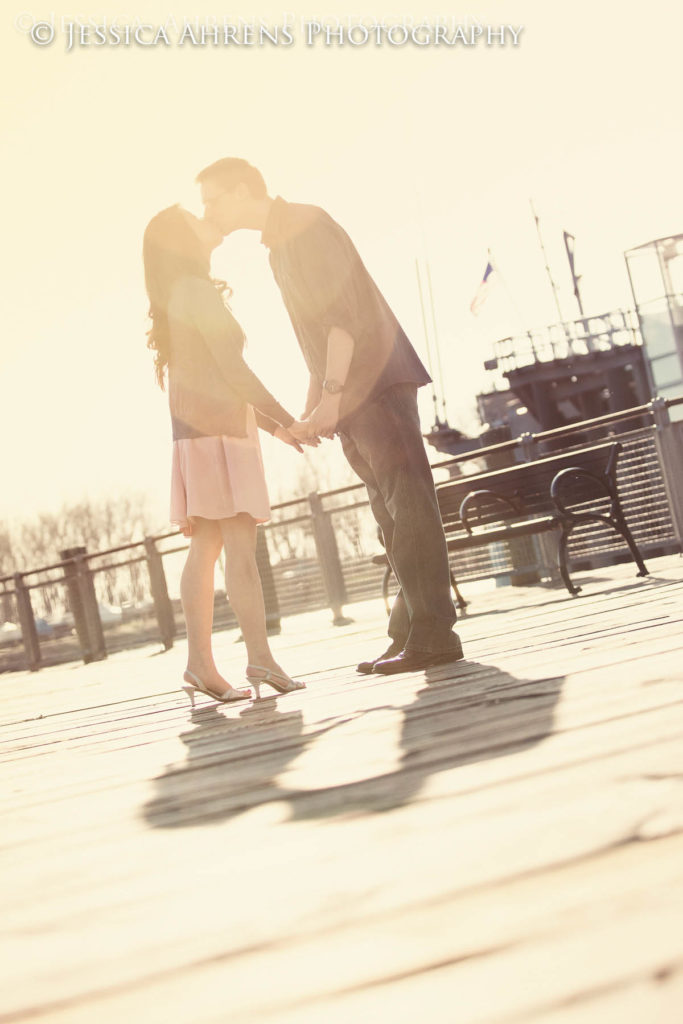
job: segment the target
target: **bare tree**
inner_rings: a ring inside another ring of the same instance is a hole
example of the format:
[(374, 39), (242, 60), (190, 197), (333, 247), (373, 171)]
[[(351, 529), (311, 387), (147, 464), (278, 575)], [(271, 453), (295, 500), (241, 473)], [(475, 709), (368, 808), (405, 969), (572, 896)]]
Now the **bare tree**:
[(305, 519), (301, 522), (278, 526), (278, 518), (285, 519), (308, 515), (309, 509), (307, 497), (311, 492), (323, 492), (357, 481), (348, 464), (336, 447), (325, 445), (313, 452), (306, 451), (297, 464), (297, 472), (285, 481), (281, 481), (271, 488), (271, 500), (274, 505), (284, 502), (298, 499), (301, 503), (282, 511), (281, 515), (275, 510), (268, 534), (271, 551), (282, 561), (316, 557), (313, 534), (309, 522)]
[[(23, 521), (7, 541), (11, 555), (12, 571), (27, 571), (60, 562), (60, 551), (82, 545), (90, 554), (141, 540), (152, 528), (146, 495), (130, 493), (98, 501), (84, 500), (74, 503), (65, 503), (57, 513), (40, 513), (30, 520)], [(148, 596), (147, 575), (142, 562), (133, 565), (96, 573), (95, 580), (98, 596), (112, 605), (119, 605), (124, 601), (138, 602)], [(49, 617), (66, 606), (63, 585), (48, 583), (55, 573), (45, 573), (34, 578), (32, 582), (45, 581), (45, 585), (35, 589), (32, 596), (35, 613)], [(0, 559), (4, 543), (0, 533)], [(92, 560), (93, 569), (97, 567), (97, 560)], [(128, 556), (123, 552), (121, 560)]]

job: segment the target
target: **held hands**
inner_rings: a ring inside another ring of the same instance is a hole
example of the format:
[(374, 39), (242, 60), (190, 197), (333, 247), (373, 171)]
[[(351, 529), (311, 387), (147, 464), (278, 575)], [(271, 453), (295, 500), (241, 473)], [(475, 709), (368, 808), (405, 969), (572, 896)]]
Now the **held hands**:
[[(324, 392), (317, 405), (312, 411), (306, 420), (302, 421), (300, 425), (308, 430), (308, 436), (332, 438), (336, 435), (339, 416), (340, 394), (334, 395)], [(298, 431), (293, 432), (302, 440), (302, 434)], [(299, 427), (299, 423), (294, 426)]]
[(296, 421), (289, 426), (289, 431), (300, 444), (315, 447), (319, 446), (320, 442), (320, 436), (310, 433), (310, 426), (308, 420), (301, 419)]
[(301, 445), (295, 436), (293, 435), (289, 429), (280, 425), (273, 431), (273, 436), (296, 449), (299, 453), (303, 452)]
[(299, 428), (303, 426), (307, 428), (307, 424), (303, 424), (299, 421), (295, 421), (289, 428), (278, 426), (274, 432), (273, 436), (285, 443), (293, 447), (299, 452), (303, 452), (302, 444), (313, 446), (317, 446), (320, 442), (319, 437), (310, 438), (299, 433), (295, 428)]

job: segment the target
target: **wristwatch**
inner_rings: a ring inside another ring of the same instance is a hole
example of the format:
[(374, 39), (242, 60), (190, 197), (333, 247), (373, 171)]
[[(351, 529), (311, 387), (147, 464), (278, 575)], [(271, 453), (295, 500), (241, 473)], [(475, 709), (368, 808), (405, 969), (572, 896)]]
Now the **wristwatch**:
[(344, 389), (344, 385), (333, 379), (327, 379), (322, 381), (322, 388), (332, 395), (340, 394)]

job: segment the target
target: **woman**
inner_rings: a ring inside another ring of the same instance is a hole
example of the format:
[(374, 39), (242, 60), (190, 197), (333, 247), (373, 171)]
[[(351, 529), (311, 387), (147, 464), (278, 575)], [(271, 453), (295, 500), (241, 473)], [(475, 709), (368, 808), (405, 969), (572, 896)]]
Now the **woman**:
[(243, 360), (244, 334), (220, 297), (227, 286), (210, 278), (210, 255), (223, 238), (218, 229), (176, 205), (162, 211), (150, 221), (144, 234), (143, 257), (152, 326), (148, 334), (148, 346), (155, 351), (156, 379), (163, 390), (167, 368), (173, 436), (173, 453), (171, 491), (171, 519), (191, 541), (181, 580), (181, 600), (187, 628), (188, 659), (183, 688), (193, 705), (198, 691), (224, 703), (251, 697), (250, 689), (234, 689), (219, 673), (211, 650), (214, 592), (214, 567), (222, 546), (225, 550), (225, 588), (245, 640), (248, 658), (247, 677), (260, 698), (260, 684), (267, 683), (281, 694), (301, 689), (306, 685), (291, 679), (274, 659), (267, 640), (264, 600), (255, 556), (257, 523), (268, 520), (270, 512), (256, 425), (300, 451), (300, 445), (287, 429), (295, 419), (275, 400)]

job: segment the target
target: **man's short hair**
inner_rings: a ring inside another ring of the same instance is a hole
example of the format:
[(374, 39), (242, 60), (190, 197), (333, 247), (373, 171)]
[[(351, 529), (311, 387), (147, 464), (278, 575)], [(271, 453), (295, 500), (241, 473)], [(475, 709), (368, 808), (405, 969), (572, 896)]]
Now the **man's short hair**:
[(261, 199), (266, 197), (267, 191), (264, 179), (258, 169), (251, 165), (246, 160), (239, 158), (223, 158), (204, 168), (198, 175), (196, 181), (200, 184), (210, 180), (218, 182), (226, 191), (232, 191), (241, 183), (246, 184), (253, 199)]

